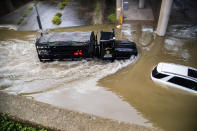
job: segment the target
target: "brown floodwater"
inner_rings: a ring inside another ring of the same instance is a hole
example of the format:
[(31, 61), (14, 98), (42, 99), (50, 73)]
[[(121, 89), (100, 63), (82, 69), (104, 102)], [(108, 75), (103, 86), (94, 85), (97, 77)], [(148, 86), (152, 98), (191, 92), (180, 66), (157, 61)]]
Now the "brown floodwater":
[[(161, 62), (169, 62), (191, 66), (197, 68), (197, 52), (196, 26), (188, 25), (174, 25), (170, 26), (166, 37), (159, 37), (155, 35), (155, 29), (154, 24), (145, 24), (136, 22), (132, 24), (124, 24), (121, 29), (116, 29), (116, 39), (126, 39), (135, 41), (138, 47), (139, 53), (137, 58), (133, 57), (129, 60), (116, 61), (112, 63), (103, 61), (97, 59), (89, 61), (85, 60), (79, 61), (71, 61), (59, 62), (41, 63), (38, 59), (34, 44), (40, 33), (34, 32), (15, 31), (6, 29), (0, 29), (0, 90), (17, 95), (23, 95), (33, 99), (55, 105), (61, 107), (122, 121), (129, 122), (151, 127), (155, 127), (167, 130), (197, 130), (197, 95), (155, 83), (150, 79), (150, 74), (154, 66)], [(98, 31), (100, 30), (109, 31), (116, 26), (113, 25), (105, 25), (101, 26), (87, 26), (52, 30), (49, 32), (78, 31)]]
[[(166, 37), (151, 36), (151, 29), (144, 29), (145, 31), (143, 33), (143, 25), (137, 24), (132, 31), (134, 37), (132, 37), (137, 44), (139, 48), (140, 52), (140, 56), (134, 65), (130, 65), (112, 75), (108, 76), (104, 78), (99, 81), (99, 85), (106, 88), (120, 96), (125, 101), (126, 101), (139, 112), (145, 118), (149, 120), (154, 126), (159, 127), (165, 130), (197, 130), (197, 111), (197, 96), (186, 92), (162, 85), (153, 82), (150, 77), (150, 74), (153, 68), (160, 62), (170, 62), (183, 65), (190, 66), (197, 68), (197, 42), (196, 37), (193, 30), (187, 29), (192, 27), (187, 28), (178, 26), (179, 30), (173, 26), (170, 29)], [(130, 25), (128, 25), (131, 29)]]

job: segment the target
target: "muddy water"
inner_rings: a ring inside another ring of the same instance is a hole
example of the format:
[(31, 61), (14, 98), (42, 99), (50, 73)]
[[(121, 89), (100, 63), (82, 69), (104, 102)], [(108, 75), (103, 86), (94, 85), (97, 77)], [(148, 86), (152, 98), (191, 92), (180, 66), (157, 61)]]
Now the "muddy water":
[(135, 41), (137, 43), (140, 50), (140, 57), (134, 65), (130, 65), (114, 74), (106, 77), (100, 80), (99, 83), (100, 86), (104, 87), (120, 96), (125, 101), (126, 101), (139, 112), (144, 118), (148, 119), (151, 124), (152, 122), (154, 126), (159, 127), (166, 130), (197, 130), (197, 111), (197, 96), (186, 92), (162, 85), (153, 82), (150, 77), (151, 70), (155, 67), (154, 66), (160, 62), (169, 62), (191, 66), (197, 68), (197, 52), (196, 54), (197, 47), (197, 43), (195, 30), (196, 28), (195, 26), (177, 25), (170, 26), (169, 31), (166, 37), (158, 37), (153, 34), (153, 28), (149, 25), (133, 24), (135, 25), (125, 25), (123, 31), (125, 36), (130, 39)]
[[(112, 92), (108, 91), (104, 88), (97, 85), (97, 81), (102, 78), (110, 74), (114, 73), (120, 69), (134, 62), (136, 58), (131, 58), (131, 60), (110, 62), (104, 62), (100, 60), (89, 61), (83, 60), (84, 61), (62, 62), (40, 63), (38, 59), (34, 44), (38, 33), (32, 32), (28, 32), (10, 31), (5, 29), (1, 31), (1, 42), (0, 46), (1, 52), (0, 70), (1, 78), (0, 82), (1, 90), (5, 91), (9, 93), (20, 95), (24, 95), (30, 98), (45, 102), (66, 108), (110, 118), (130, 122), (134, 122), (143, 125), (151, 126), (151, 123), (145, 123), (149, 120), (147, 120), (138, 114), (137, 111), (126, 102), (122, 101), (119, 97)], [(97, 27), (84, 27), (80, 28), (60, 29), (54, 31), (76, 31), (105, 30), (111, 31), (112, 26), (99, 26)]]
[[(170, 27), (168, 34), (165, 38), (155, 36), (154, 32), (154, 28), (152, 24), (145, 25), (136, 23), (133, 24), (127, 24), (123, 25), (122, 30), (116, 30), (116, 35), (118, 39), (128, 39), (136, 42), (140, 53), (138, 57), (126, 61), (104, 62), (99, 60), (87, 61), (86, 60), (80, 61), (41, 63), (38, 60), (34, 44), (36, 39), (39, 35), (35, 32), (26, 32), (14, 31), (3, 29), (0, 30), (0, 89), (6, 92), (26, 96), (33, 99), (66, 108), (114, 119), (138, 124), (148, 126), (158, 127), (167, 130), (195, 130), (196, 126), (197, 115), (196, 111), (197, 107), (197, 96), (192, 94), (154, 83), (150, 78), (151, 69), (160, 61), (170, 62), (197, 67), (197, 56), (196, 26), (176, 25)], [(78, 31), (103, 30), (110, 31), (113, 26), (107, 25), (101, 26), (90, 26), (74, 28), (51, 30), (56, 32), (71, 31)]]

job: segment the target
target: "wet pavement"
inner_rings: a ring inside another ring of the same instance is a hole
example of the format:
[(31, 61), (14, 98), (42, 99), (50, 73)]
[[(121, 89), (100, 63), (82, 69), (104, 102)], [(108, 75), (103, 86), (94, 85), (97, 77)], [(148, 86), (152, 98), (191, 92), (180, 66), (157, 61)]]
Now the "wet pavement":
[(52, 131), (82, 131), (80, 130), (87, 131), (114, 131), (112, 130), (120, 131), (131, 130), (152, 131), (157, 131), (161, 130), (157, 128), (152, 128), (134, 124), (132, 123), (127, 123), (109, 119), (98, 116), (88, 114), (74, 111), (73, 110), (65, 109), (45, 103), (28, 99), (26, 97), (7, 94), (0, 91), (0, 105), (4, 105), (5, 106), (0, 106), (0, 112), (9, 112), (8, 118), (17, 121), (22, 121), (22, 122), (32, 126), (46, 129)]
[[(59, 9), (60, 5), (60, 2), (57, 2), (52, 0), (50, 1), (39, 1), (37, 5), (38, 10), (43, 28), (44, 30), (49, 29), (59, 28), (66, 27), (70, 27), (86, 25), (90, 25), (92, 22), (92, 17), (94, 8), (94, 3), (92, 3), (92, 7), (87, 8), (89, 4), (89, 3), (84, 4), (80, 4), (80, 1), (78, 1), (70, 0), (70, 3), (62, 10)], [(15, 26), (17, 30), (24, 30), (28, 31), (33, 30), (38, 30), (37, 16), (36, 11), (34, 6), (35, 2), (30, 2), (25, 5), (7, 15), (0, 18), (0, 24), (6, 24), (13, 25)], [(62, 13), (62, 22), (60, 25), (56, 25), (52, 23), (52, 20), (56, 13), (58, 13), (58, 12)], [(33, 9), (20, 25), (17, 25), (17, 23), (24, 14), (24, 12), (30, 8), (33, 7)]]

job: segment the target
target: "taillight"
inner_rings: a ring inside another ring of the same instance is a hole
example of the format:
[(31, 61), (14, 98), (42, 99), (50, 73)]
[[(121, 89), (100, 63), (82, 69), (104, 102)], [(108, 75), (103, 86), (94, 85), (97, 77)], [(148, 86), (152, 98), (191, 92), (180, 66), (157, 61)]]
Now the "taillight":
[(82, 52), (80, 51), (77, 53), (80, 55), (82, 55)]
[(78, 52), (74, 52), (74, 55), (78, 55)]
[(74, 55), (83, 55), (82, 51), (76, 51), (78, 52), (74, 52)]

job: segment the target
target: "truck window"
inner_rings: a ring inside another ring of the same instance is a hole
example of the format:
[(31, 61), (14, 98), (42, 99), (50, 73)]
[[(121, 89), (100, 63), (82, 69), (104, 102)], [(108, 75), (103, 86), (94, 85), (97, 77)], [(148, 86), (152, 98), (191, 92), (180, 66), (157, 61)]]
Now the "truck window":
[(161, 79), (165, 77), (170, 76), (168, 75), (162, 74), (157, 71), (157, 67), (156, 66), (152, 72), (152, 76), (158, 79)]
[(197, 91), (197, 82), (192, 81), (187, 79), (176, 77), (174, 77), (169, 80), (168, 81), (168, 82), (182, 86), (187, 88), (192, 89)]

